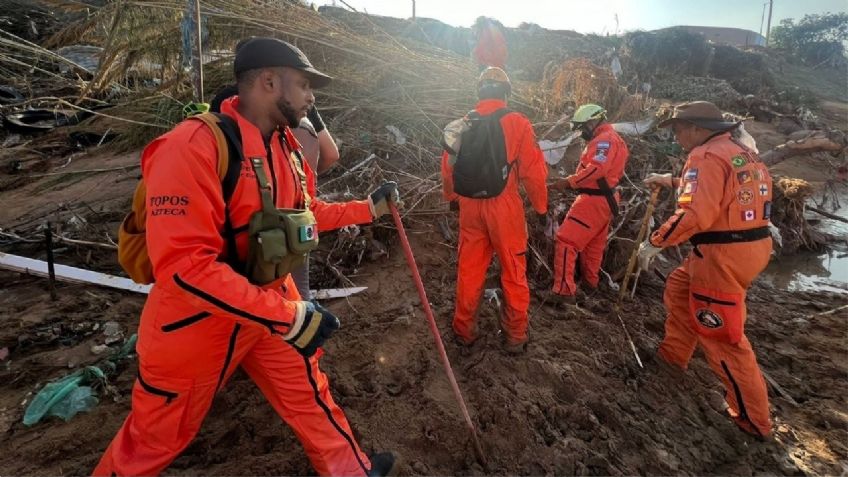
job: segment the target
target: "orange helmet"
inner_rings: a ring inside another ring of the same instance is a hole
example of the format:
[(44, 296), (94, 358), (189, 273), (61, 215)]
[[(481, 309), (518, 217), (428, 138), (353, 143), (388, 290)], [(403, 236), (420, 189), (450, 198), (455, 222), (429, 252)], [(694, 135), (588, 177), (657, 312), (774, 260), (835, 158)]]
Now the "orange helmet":
[(493, 82), (511, 84), (509, 79), (507, 75), (503, 69), (496, 67), (489, 66), (481, 72), (478, 81), (478, 87), (480, 86), (485, 82)]

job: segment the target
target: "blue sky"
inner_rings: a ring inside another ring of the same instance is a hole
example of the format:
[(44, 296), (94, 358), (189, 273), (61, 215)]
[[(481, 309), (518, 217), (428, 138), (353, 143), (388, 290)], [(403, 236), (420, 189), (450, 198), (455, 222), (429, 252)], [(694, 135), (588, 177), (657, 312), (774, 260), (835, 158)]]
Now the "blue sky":
[[(479, 14), (494, 17), (511, 28), (523, 22), (536, 23), (547, 29), (574, 30), (583, 33), (615, 33), (617, 15), (619, 32), (641, 29), (648, 30), (678, 25), (718, 26), (744, 28), (759, 33), (763, 11), (764, 0), (587, 0), (523, 0), (519, 1), (473, 0), (416, 0), (417, 16), (435, 18), (454, 26), (470, 26)], [(800, 19), (804, 14), (848, 11), (848, 0), (774, 0), (772, 26), (778, 25), (782, 18)], [(344, 0), (358, 10), (374, 14), (407, 18), (411, 16), (412, 0)], [(333, 0), (319, 0), (317, 5), (332, 4)], [(339, 0), (338, 6), (344, 7)]]

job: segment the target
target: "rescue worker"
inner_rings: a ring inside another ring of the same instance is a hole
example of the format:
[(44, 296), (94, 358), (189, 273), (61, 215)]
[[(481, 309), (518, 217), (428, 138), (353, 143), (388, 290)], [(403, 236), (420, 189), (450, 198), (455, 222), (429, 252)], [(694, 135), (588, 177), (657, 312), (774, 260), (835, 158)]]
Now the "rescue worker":
[[(293, 134), (300, 145), (303, 158), (307, 164), (303, 166), (307, 176), (310, 194), (314, 197), (317, 191), (317, 175), (325, 171), (338, 161), (340, 157), (338, 148), (332, 136), (327, 129), (314, 103), (298, 126), (292, 129)], [(309, 272), (310, 261), (308, 255), (302, 265), (292, 271), (292, 277), (300, 295), (306, 300), (312, 300), (310, 287)], [(235, 84), (223, 87), (216, 95), (210, 104), (210, 110), (214, 112), (220, 112), (220, 107), (224, 100), (239, 93)], [(370, 223), (372, 218), (370, 214), (360, 214), (360, 222), (336, 222), (337, 228), (355, 224)], [(360, 200), (360, 207), (365, 203)], [(321, 222), (322, 216), (317, 218)], [(322, 227), (325, 231), (330, 229)]]
[(441, 166), (444, 199), (459, 204), (459, 243), (456, 308), (452, 328), (461, 345), (470, 345), (479, 337), (476, 322), (476, 314), (486, 275), (493, 253), (497, 254), (501, 267), (501, 280), (505, 301), (502, 327), (505, 337), (505, 349), (512, 354), (526, 350), (528, 321), (529, 291), (526, 274), (527, 229), (522, 198), (519, 194), (519, 184), (523, 185), (533, 208), (542, 220), (547, 216), (547, 190), (545, 186), (547, 167), (536, 141), (535, 134), (528, 119), (520, 113), (505, 110), (511, 87), (509, 79), (503, 69), (491, 67), (481, 72), (478, 83), (478, 102), (474, 111), (482, 117), (495, 114), (503, 114), (498, 123), (502, 132), (489, 140), (501, 141), (508, 170), (504, 188), (496, 197), (479, 199), (461, 196), (455, 192), (454, 166), (447, 151), (443, 154)]
[[(272, 200), (278, 209), (303, 209), (308, 194), (293, 154), (298, 147), (289, 127), (297, 125), (314, 102), (313, 89), (327, 85), (331, 78), (315, 69), (300, 50), (275, 38), (252, 38), (237, 51), (234, 66), (239, 95), (222, 101), (221, 111), (237, 123), (245, 157), (232, 199), (224, 206), (218, 172), (216, 141), (211, 130), (200, 121), (186, 120), (147, 146), (142, 155), (142, 171), (147, 188), (147, 246), (156, 279), (140, 319), (138, 344), (139, 374), (132, 392), (132, 410), (94, 470), (93, 475), (158, 475), (183, 451), (197, 433), (215, 395), (239, 365), (249, 375), (281, 418), (294, 430), (318, 475), (386, 475), (395, 464), (394, 454), (388, 452), (367, 456), (359, 447), (343, 411), (333, 402), (326, 375), (319, 369), (320, 347), (339, 326), (339, 320), (323, 307), (301, 300), (289, 275), (261, 287), (220, 259), (225, 251), (223, 231), (226, 213), (238, 231), (252, 218), (265, 211), (265, 203)], [(363, 205), (315, 204), (313, 211), (331, 227), (340, 222), (388, 213), (388, 202), (396, 198), (396, 186), (379, 188)], [(237, 257), (243, 261), (249, 250), (247, 232), (236, 235)]]
[(496, 67), (504, 70), (508, 54), (506, 42), (502, 30), (502, 25), (497, 20), (481, 16), (476, 20), (475, 24), (472, 28), (472, 33), (475, 39), (475, 45), (472, 51), (472, 56), (477, 63), (481, 71), (488, 67)]
[(665, 335), (657, 353), (664, 361), (685, 370), (697, 345), (702, 347), (710, 367), (724, 385), (729, 415), (742, 430), (762, 438), (770, 435), (771, 427), (766, 386), (751, 345), (744, 333), (746, 290), (767, 265), (772, 249), (772, 241), (768, 227), (771, 212), (772, 182), (767, 169), (755, 152), (733, 139), (730, 132), (739, 124), (724, 121), (720, 110), (711, 102), (698, 101), (677, 105), (671, 118), (660, 123), (659, 127), (671, 127), (676, 139), (688, 154), (681, 178), (672, 178), (670, 174), (652, 174), (644, 182), (650, 186), (677, 187), (677, 211), (639, 247), (639, 261), (645, 271), (652, 260), (662, 249), (689, 241), (694, 247), (681, 266), (670, 273), (666, 282), (664, 301), (668, 314), (665, 326)]
[[(310, 193), (314, 195), (317, 193), (317, 175), (329, 169), (340, 157), (338, 148), (332, 136), (327, 129), (314, 103), (307, 113), (306, 117), (302, 119), (298, 127), (293, 129), (294, 136), (302, 147), (303, 156), (310, 170), (307, 174), (309, 182)], [(292, 272), (292, 277), (301, 296), (308, 300), (312, 299), (310, 288), (310, 276), (309, 272), (310, 262), (308, 254), (303, 264)], [(353, 224), (341, 224), (341, 226), (351, 225)], [(360, 223), (371, 223), (369, 221)]]
[(571, 189), (579, 193), (557, 232), (554, 265), (554, 282), (550, 298), (553, 303), (575, 304), (578, 287), (574, 277), (577, 261), (584, 285), (593, 290), (598, 287), (600, 270), (607, 241), (607, 235), (611, 221), (618, 213), (619, 194), (615, 189), (623, 175), (629, 153), (626, 143), (606, 120), (606, 110), (597, 104), (584, 104), (576, 110), (572, 120), (572, 130), (580, 130), (581, 136), (587, 143), (575, 173), (554, 183), (551, 188), (561, 191)]

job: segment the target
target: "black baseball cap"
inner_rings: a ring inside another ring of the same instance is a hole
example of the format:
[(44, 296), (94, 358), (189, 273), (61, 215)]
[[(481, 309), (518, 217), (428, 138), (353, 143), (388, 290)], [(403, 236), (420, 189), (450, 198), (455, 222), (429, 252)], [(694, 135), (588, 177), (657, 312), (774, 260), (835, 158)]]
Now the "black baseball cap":
[(315, 89), (325, 87), (331, 82), (332, 78), (316, 69), (301, 50), (287, 42), (275, 38), (255, 37), (240, 42), (237, 47), (234, 63), (234, 74), (238, 74), (252, 69), (274, 67), (291, 67), (305, 72), (309, 76), (311, 87)]

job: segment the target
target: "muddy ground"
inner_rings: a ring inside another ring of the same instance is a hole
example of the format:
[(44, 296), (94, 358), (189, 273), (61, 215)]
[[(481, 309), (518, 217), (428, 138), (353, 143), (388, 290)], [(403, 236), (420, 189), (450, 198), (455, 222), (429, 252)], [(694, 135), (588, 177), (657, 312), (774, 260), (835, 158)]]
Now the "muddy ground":
[[(645, 369), (638, 366), (613, 307), (614, 292), (601, 291), (581, 307), (559, 312), (539, 303), (534, 290), (531, 306), (531, 342), (527, 354), (511, 357), (500, 350), (495, 308), (481, 305), (481, 339), (470, 352), (457, 348), (450, 336), (456, 249), (438, 234), (436, 224), (423, 222), (411, 238), (448, 353), (488, 456), (488, 469), (475, 462), (463, 422), (444, 373), (397, 240), (387, 242), (389, 253), (362, 267), (352, 279), (369, 290), (349, 299), (325, 303), (343, 319), (343, 327), (329, 343), (321, 365), (330, 377), (334, 396), (344, 409), (366, 451), (391, 449), (403, 455), (405, 475), (619, 475), (623, 474), (800, 475), (842, 474), (848, 471), (848, 403), (846, 399), (848, 312), (816, 315), (845, 304), (847, 295), (817, 291), (801, 292), (776, 289), (766, 280), (758, 280), (750, 291), (748, 333), (764, 369), (794, 401), (771, 394), (775, 434), (773, 439), (761, 443), (742, 433), (723, 415), (722, 388), (698, 352), (688, 372), (673, 372), (657, 365), (653, 355), (663, 331), (662, 283), (654, 275), (642, 277), (635, 300), (624, 305), (620, 315), (634, 341)], [(143, 296), (81, 285), (60, 285), (58, 301), (51, 303), (44, 280), (0, 271), (0, 349), (7, 347), (11, 354), (0, 362), (0, 467), (3, 475), (79, 475), (89, 473), (129, 410), (128, 396), (135, 377), (135, 360), (130, 360), (112, 380), (115, 393), (101, 393), (101, 404), (66, 423), (53, 417), (28, 429), (21, 422), (24, 406), (42, 384), (102, 358), (91, 353), (91, 346), (103, 343), (102, 327), (108, 321), (118, 321), (129, 335), (136, 327)], [(293, 433), (274, 414), (254, 385), (239, 371), (220, 393), (197, 439), (165, 472), (172, 475), (292, 475), (313, 473)], [(66, 177), (48, 176), (1, 193), (6, 205), (0, 209), (0, 228), (29, 232), (46, 215), (71, 209), (88, 220), (83, 227), (102, 232), (114, 227), (128, 203), (135, 170)], [(58, 261), (117, 273), (112, 251), (67, 246), (58, 256)], [(129, 165), (137, 159), (131, 155), (79, 161), (68, 170)], [(1, 250), (43, 259), (37, 244), (9, 243)], [(545, 277), (532, 277), (534, 283), (544, 283)]]

